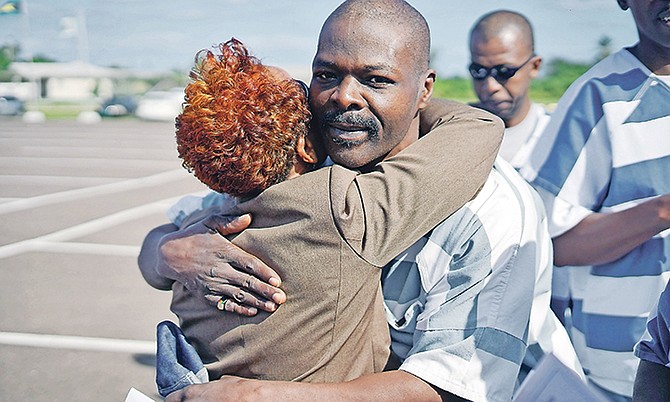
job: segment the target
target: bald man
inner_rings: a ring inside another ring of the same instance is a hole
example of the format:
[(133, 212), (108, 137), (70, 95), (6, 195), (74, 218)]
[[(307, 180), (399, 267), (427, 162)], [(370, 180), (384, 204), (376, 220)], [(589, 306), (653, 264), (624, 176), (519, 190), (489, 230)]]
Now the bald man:
[(520, 13), (504, 10), (489, 13), (481, 17), (474, 25), (470, 33), (470, 41), (471, 63), (469, 71), (473, 79), (473, 86), (479, 100), (474, 106), (484, 109), (498, 116), (504, 121), (506, 129), (500, 152), (501, 156), (512, 164), (517, 170), (527, 162), (530, 150), (549, 121), (549, 115), (543, 107), (531, 101), (529, 94), (530, 82), (539, 74), (542, 58), (534, 53), (534, 39), (532, 27), (527, 19)]

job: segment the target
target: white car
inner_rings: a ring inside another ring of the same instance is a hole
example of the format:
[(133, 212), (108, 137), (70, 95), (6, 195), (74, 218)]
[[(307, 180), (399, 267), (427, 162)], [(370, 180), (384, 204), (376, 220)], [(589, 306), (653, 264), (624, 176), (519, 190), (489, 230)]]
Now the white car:
[(166, 91), (155, 90), (147, 92), (138, 102), (135, 114), (139, 119), (158, 121), (174, 121), (177, 116), (181, 111), (184, 100), (184, 92), (183, 88), (173, 88)]

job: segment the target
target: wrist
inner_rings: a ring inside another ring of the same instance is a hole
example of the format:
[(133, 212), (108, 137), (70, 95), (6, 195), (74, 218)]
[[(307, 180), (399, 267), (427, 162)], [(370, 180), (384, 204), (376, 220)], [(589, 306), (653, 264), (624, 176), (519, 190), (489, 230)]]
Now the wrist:
[(654, 214), (657, 219), (657, 232), (660, 232), (669, 228), (670, 228), (670, 195), (664, 195), (655, 198), (649, 202), (653, 205)]
[(173, 281), (165, 276), (160, 274), (159, 266), (163, 263), (159, 244), (166, 235), (176, 230), (176, 226), (169, 224), (165, 224), (152, 229), (147, 235), (144, 240), (137, 260), (140, 271), (147, 283), (153, 287), (160, 290), (167, 290), (171, 289)]
[(170, 238), (170, 234), (162, 238), (158, 246), (155, 269), (158, 275), (170, 281), (180, 281), (176, 270), (168, 262), (171, 258), (174, 259), (173, 252), (174, 247), (171, 247)]
[(659, 197), (661, 205), (659, 211), (659, 216), (663, 223), (663, 230), (670, 228), (670, 195), (664, 195), (666, 196)]

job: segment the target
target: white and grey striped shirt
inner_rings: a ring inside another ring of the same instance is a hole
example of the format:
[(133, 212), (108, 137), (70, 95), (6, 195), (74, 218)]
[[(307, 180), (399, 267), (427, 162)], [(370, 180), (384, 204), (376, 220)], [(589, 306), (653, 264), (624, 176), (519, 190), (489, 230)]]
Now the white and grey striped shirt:
[(536, 276), (542, 262), (552, 261), (551, 242), (547, 231), (544, 211), (537, 195), (509, 164), (499, 157), (486, 184), (475, 198), (399, 256), (384, 269), (382, 286), (391, 330), (393, 351), (403, 360), (400, 369), (411, 373), (431, 384), (458, 396), (475, 401), (507, 401), (511, 399), (520, 365), (526, 351), (529, 321)]

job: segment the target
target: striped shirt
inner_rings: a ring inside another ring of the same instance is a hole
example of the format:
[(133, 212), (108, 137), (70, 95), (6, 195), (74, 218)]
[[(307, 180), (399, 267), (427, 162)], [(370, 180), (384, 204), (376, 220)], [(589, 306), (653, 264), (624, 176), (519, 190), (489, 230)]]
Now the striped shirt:
[(488, 181), (477, 196), (390, 263), (382, 273), (382, 286), (392, 338), (392, 349), (403, 361), (400, 369), (411, 373), (431, 384), (458, 396), (475, 401), (510, 401), (525, 352), (529, 318), (539, 260), (550, 258), (551, 246), (541, 201), (530, 187), (509, 164), (498, 158)]
[[(549, 215), (549, 228), (552, 238), (564, 233), (593, 212), (605, 213), (623, 210), (670, 191), (670, 85), (652, 73), (627, 50), (623, 49), (600, 62), (571, 86), (561, 99), (546, 130), (531, 156), (531, 163), (520, 171), (533, 184), (544, 199)], [(655, 236), (623, 257), (611, 263), (574, 270), (571, 274), (571, 293), (574, 305), (572, 313), (572, 338), (581, 362), (591, 380), (603, 388), (621, 395), (631, 396), (637, 361), (632, 352), (633, 347), (644, 331), (647, 317), (668, 279), (670, 243), (667, 230)]]
[[(546, 259), (537, 262), (538, 268), (529, 331), (528, 348), (518, 380), (523, 381), (529, 370), (534, 368), (546, 354), (553, 353), (561, 362), (584, 378), (584, 374), (566, 329), (550, 308), (550, 299), (557, 293), (567, 293), (567, 279), (565, 279), (567, 270), (563, 269), (556, 271), (553, 266), (553, 253), (549, 253)], [(538, 104), (532, 103), (527, 115), (521, 122), (514, 126), (505, 128), (504, 135), (499, 154), (517, 170), (529, 163), (531, 152), (550, 120), (550, 115), (545, 108)]]

